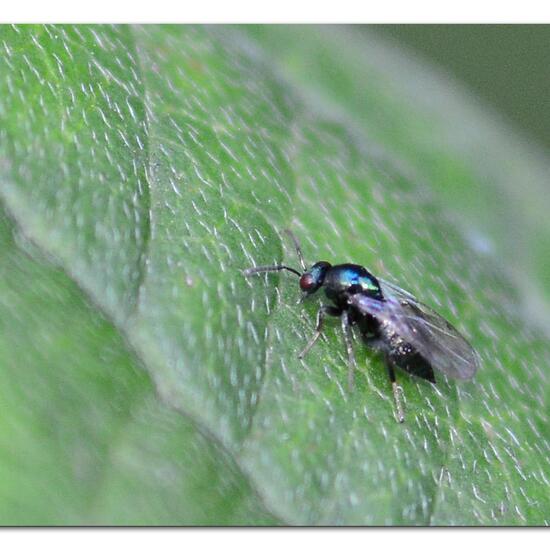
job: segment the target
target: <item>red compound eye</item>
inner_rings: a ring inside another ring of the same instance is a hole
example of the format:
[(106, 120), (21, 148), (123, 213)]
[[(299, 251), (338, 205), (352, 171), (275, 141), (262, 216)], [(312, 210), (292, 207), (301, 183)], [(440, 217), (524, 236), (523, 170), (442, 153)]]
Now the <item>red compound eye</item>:
[(307, 291), (312, 289), (314, 286), (314, 280), (312, 275), (307, 273), (303, 275), (302, 275), (299, 282), (300, 286), (300, 287), (303, 291)]

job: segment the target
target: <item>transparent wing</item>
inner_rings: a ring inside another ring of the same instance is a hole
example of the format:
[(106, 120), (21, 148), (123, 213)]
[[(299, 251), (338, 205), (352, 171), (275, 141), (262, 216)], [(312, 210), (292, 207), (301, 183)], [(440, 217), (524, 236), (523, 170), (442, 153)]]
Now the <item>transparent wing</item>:
[(395, 285), (382, 279), (378, 278), (382, 292), (387, 301), (383, 302), (361, 294), (352, 295), (351, 303), (361, 311), (372, 315), (410, 344), (436, 369), (453, 378), (465, 380), (472, 378), (479, 367), (480, 361), (479, 357), (475, 351), (460, 333), (442, 317), (430, 308), (417, 300), (414, 296)]

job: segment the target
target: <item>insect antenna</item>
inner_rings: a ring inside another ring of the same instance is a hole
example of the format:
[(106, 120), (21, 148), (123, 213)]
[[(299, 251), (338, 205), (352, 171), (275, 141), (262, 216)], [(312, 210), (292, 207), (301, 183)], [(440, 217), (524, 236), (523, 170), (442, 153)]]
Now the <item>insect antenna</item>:
[(299, 262), (304, 272), (307, 270), (307, 269), (303, 256), (300, 244), (297, 238), (294, 234), (290, 229), (286, 229), (284, 233), (287, 233), (292, 240), (294, 244)]
[(270, 272), (274, 272), (284, 270), (286, 270), (300, 277), (301, 277), (301, 273), (293, 268), (285, 265), (271, 265), (267, 266), (261, 266), (253, 267), (245, 269), (242, 273), (247, 277), (254, 274)]

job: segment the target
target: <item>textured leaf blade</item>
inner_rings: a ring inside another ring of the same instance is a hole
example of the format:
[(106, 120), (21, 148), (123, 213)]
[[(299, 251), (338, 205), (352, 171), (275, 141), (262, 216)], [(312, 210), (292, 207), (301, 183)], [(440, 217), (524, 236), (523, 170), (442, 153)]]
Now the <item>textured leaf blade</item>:
[[(317, 97), (295, 76), (290, 59), (269, 50), (270, 34), (239, 29), (99, 27), (74, 29), (50, 27), (3, 32), (5, 74), (0, 95), (2, 198), (20, 228), (71, 275), (113, 321), (142, 360), (166, 408), (182, 413), (217, 441), (209, 456), (228, 453), (270, 510), (285, 521), (296, 523), (424, 524), (429, 523), (541, 523), (547, 521), (548, 493), (547, 342), (520, 316), (520, 299), (496, 259), (481, 254), (451, 219), (452, 205), (434, 197), (438, 171), (458, 161), (469, 168), (469, 181), (480, 182), (478, 169), (451, 147), (435, 152), (436, 166), (426, 161), (422, 181), (408, 168), (401, 138), (381, 132), (388, 115), (372, 122), (336, 95), (328, 102), (315, 100), (327, 94), (326, 83), (316, 81)], [(473, 385), (460, 385), (439, 380), (437, 388), (405, 376), (400, 377), (407, 400), (407, 424), (401, 427), (393, 420), (391, 396), (382, 362), (366, 349), (360, 349), (357, 390), (351, 395), (345, 389), (346, 365), (338, 332), (332, 329), (304, 363), (295, 357), (312, 328), (315, 304), (297, 308), (295, 280), (273, 275), (246, 281), (239, 270), (252, 264), (295, 260), (278, 235), (288, 225), (300, 236), (309, 260), (356, 261), (396, 281), (446, 316), (472, 340), (485, 362)], [(359, 58), (342, 65), (347, 81), (390, 104), (401, 100), (395, 88), (364, 79)], [(318, 31), (303, 31), (300, 63), (322, 46)], [(172, 442), (160, 447), (168, 459), (178, 453), (168, 421), (156, 429)], [(102, 501), (108, 518), (118, 517), (123, 503), (109, 492)], [(81, 61), (69, 73), (62, 61), (79, 52)], [(276, 29), (273, 36), (296, 41), (296, 31)], [(413, 109), (401, 109), (404, 123), (419, 121)], [(335, 60), (328, 56), (318, 62), (331, 68)], [(129, 463), (122, 473), (135, 483)], [(147, 500), (138, 516), (147, 522)], [(118, 114), (109, 125), (108, 108)], [(133, 97), (131, 106), (121, 107), (126, 97)], [(220, 509), (208, 511), (215, 523)]]

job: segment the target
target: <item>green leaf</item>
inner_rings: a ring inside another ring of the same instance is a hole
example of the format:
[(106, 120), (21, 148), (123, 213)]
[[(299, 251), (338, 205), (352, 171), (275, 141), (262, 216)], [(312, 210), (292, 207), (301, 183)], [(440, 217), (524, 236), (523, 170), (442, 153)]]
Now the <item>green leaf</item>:
[(77, 524), (266, 523), (271, 521), (236, 464), (223, 449), (188, 418), (159, 400), (154, 385), (115, 327), (85, 297), (76, 284), (13, 231), (9, 220), (2, 214), (0, 228), (2, 251), (0, 286), (1, 305), (0, 356), (3, 382), (0, 386), (2, 409), (0, 437), (0, 520), (2, 524)]
[[(521, 177), (537, 182), (546, 165), (537, 156), (529, 166), (520, 157), (526, 147), (508, 137), (466, 98), (452, 95), (441, 80), (376, 42), (348, 30), (307, 28), (83, 27), (2, 27), (0, 34), (0, 196), (4, 205), (0, 367), (3, 380), (0, 459), (1, 523), (110, 523), (537, 524), (549, 522), (548, 342), (522, 305), (528, 287), (545, 289), (538, 260), (503, 270), (510, 233), (495, 212), (481, 209), (502, 188), (498, 212), (534, 212), (533, 217), (514, 217), (530, 254), (538, 250), (534, 219), (545, 235), (550, 228), (534, 194), (514, 202)], [(355, 392), (346, 390), (346, 361), (336, 324), (303, 362), (295, 356), (313, 329), (315, 301), (297, 307), (296, 279), (281, 273), (246, 280), (240, 271), (251, 264), (296, 260), (280, 230), (290, 226), (302, 241), (307, 260), (356, 261), (397, 282), (439, 310), (469, 337), (485, 362), (473, 383), (459, 384), (439, 377), (436, 387), (400, 373), (406, 404), (406, 424), (396, 424), (385, 366), (370, 350), (356, 346), (359, 363)], [(513, 167), (516, 185), (500, 169), (503, 162)], [(489, 159), (482, 168), (477, 150), (482, 142)]]

